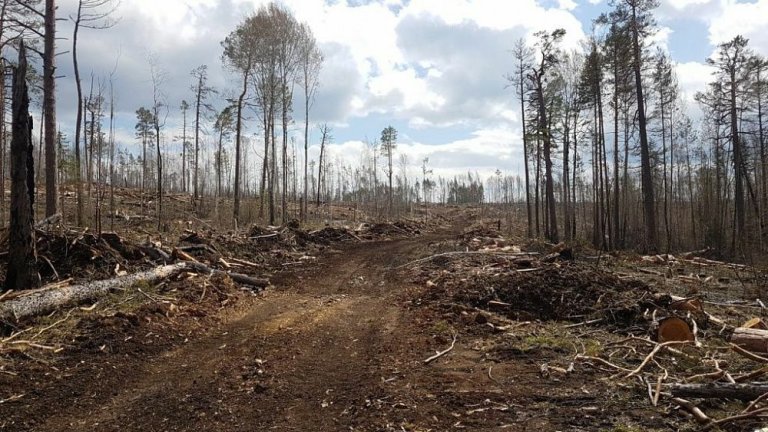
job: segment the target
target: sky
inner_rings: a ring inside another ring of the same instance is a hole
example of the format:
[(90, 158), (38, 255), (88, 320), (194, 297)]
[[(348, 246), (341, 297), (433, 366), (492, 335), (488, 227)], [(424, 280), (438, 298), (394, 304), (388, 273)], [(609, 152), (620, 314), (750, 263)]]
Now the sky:
[[(513, 70), (511, 50), (515, 41), (541, 30), (566, 29), (563, 49), (577, 49), (592, 29), (592, 20), (608, 8), (606, 0), (282, 0), (300, 21), (309, 23), (325, 56), (318, 94), (310, 114), (310, 159), (317, 159), (319, 134), (316, 125), (327, 122), (333, 129), (332, 157), (358, 165), (368, 140), (379, 138), (382, 129), (391, 124), (399, 131), (397, 153), (407, 155), (412, 175), (419, 175), (422, 160), (427, 157), (435, 175), (449, 176), (470, 171), (488, 176), (497, 170), (512, 174), (520, 173), (523, 162), (519, 105), (503, 76)], [(206, 63), (212, 84), (220, 93), (213, 101), (219, 109), (237, 89), (237, 78), (221, 66), (221, 40), (265, 0), (123, 0), (115, 13), (120, 22), (108, 30), (81, 29), (78, 55), (86, 92), (93, 77), (107, 81), (113, 71), (118, 144), (135, 152), (140, 148), (133, 131), (136, 109), (153, 104), (149, 57), (154, 57), (163, 73), (162, 92), (169, 108), (165, 138), (167, 149), (175, 150), (174, 137), (181, 135), (181, 116), (178, 108), (182, 100), (193, 100), (191, 70)], [(656, 13), (659, 30), (653, 37), (677, 64), (678, 81), (694, 114), (693, 95), (710, 80), (711, 69), (704, 63), (718, 44), (741, 34), (750, 39), (750, 46), (757, 52), (768, 56), (768, 0), (664, 0)], [(72, 136), (76, 105), (71, 53), (72, 23), (64, 19), (58, 23), (58, 120), (61, 130)], [(303, 97), (298, 87), (291, 136), (303, 148)], [(58, 17), (67, 18), (73, 14), (78, 0), (59, 0)], [(255, 112), (246, 121), (247, 135), (255, 138), (259, 128)]]

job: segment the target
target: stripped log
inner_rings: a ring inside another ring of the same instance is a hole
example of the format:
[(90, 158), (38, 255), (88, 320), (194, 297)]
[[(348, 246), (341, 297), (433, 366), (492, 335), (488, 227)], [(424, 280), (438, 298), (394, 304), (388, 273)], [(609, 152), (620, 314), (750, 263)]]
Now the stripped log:
[(187, 262), (159, 267), (146, 271), (110, 279), (40, 291), (30, 295), (21, 297), (8, 301), (0, 303), (0, 321), (10, 322), (30, 317), (48, 313), (64, 305), (81, 303), (104, 295), (113, 290), (124, 289), (140, 281), (146, 281), (150, 283), (167, 278), (179, 272), (188, 268)]
[(259, 288), (263, 288), (269, 286), (269, 280), (257, 278), (242, 274), (229, 272), (213, 269), (199, 262), (181, 262), (175, 264), (162, 266), (146, 271), (104, 280), (62, 287), (53, 287), (7, 301), (0, 302), (0, 322), (12, 322), (48, 313), (66, 305), (82, 303), (102, 296), (114, 290), (126, 289), (139, 282), (155, 283), (159, 281), (173, 276), (183, 271), (192, 271), (208, 273), (220, 273), (228, 275), (235, 282)]
[(767, 393), (768, 393), (768, 383), (753, 383), (749, 384), (737, 383), (727, 383), (715, 382), (717, 383), (693, 384), (670, 384), (669, 389), (672, 395), (676, 397), (689, 398), (704, 398), (733, 399), (745, 401), (751, 401)]

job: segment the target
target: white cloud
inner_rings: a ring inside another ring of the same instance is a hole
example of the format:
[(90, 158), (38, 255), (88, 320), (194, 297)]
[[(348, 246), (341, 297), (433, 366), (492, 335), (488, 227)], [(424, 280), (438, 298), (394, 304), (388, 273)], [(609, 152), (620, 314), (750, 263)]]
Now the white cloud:
[(740, 34), (750, 40), (751, 46), (763, 54), (768, 56), (768, 35), (765, 30), (768, 19), (768, 0), (757, 0), (751, 3), (736, 2), (735, 0), (721, 0), (722, 6), (721, 13), (711, 19), (709, 30), (710, 44), (716, 45), (727, 41)]
[(708, 65), (697, 62), (677, 63), (676, 68), (677, 77), (680, 89), (688, 110), (688, 114), (696, 118), (700, 116), (701, 112), (700, 108), (694, 99), (697, 92), (705, 91), (707, 83), (711, 82), (713, 78), (712, 75), (714, 68)]

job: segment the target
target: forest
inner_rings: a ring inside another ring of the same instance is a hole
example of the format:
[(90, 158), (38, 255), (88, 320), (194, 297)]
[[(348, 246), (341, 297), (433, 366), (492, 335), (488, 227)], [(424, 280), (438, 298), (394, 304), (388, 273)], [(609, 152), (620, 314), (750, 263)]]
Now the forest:
[[(47, 21), (42, 2), (11, 2), (2, 8), (3, 48), (25, 38), (49, 62), (30, 69), (34, 105), (40, 107), (35, 174), (41, 197), (36, 216), (49, 217), (64, 207), (63, 189), (75, 190), (74, 220), (80, 225), (101, 226), (105, 217), (116, 217), (113, 187), (135, 188), (161, 198), (140, 213), (157, 218), (159, 228), (164, 220), (162, 191), (189, 193), (193, 211), (229, 227), (267, 218), (270, 223), (308, 217), (310, 203), (344, 202), (359, 205), (384, 218), (410, 213), (417, 204), (483, 203), (525, 210), (528, 237), (585, 241), (604, 250), (618, 250), (632, 245), (639, 250), (667, 252), (711, 247), (732, 258), (755, 259), (763, 252), (767, 197), (764, 111), (766, 86), (766, 59), (739, 36), (719, 45), (716, 53), (706, 60), (715, 70), (708, 85), (694, 96), (703, 116), (694, 119), (679, 87), (674, 59), (652, 41), (657, 28), (654, 17), (655, 1), (616, 3), (611, 10), (594, 19), (592, 32), (582, 49), (567, 51), (559, 47), (566, 30), (543, 31), (510, 44), (513, 70), (500, 72), (507, 80), (501, 83), (520, 104), (524, 173), (497, 173), (487, 178), (473, 172), (454, 177), (433, 176), (428, 157), (416, 162), (397, 152), (398, 131), (384, 124), (355, 166), (325, 151), (334, 138), (332, 124), (313, 124), (311, 118), (324, 56), (309, 26), (296, 20), (291, 11), (274, 2), (241, 21), (221, 43), (221, 65), (202, 65), (189, 72), (189, 98), (178, 101), (166, 100), (163, 90), (165, 75), (156, 58), (150, 58), (152, 106), (135, 107), (135, 138), (140, 147), (115, 142), (113, 83), (111, 76), (82, 78), (77, 60), (77, 40), (82, 31), (108, 31), (119, 22), (118, 2), (99, 0), (78, 2), (70, 50), (80, 103), (72, 137), (56, 129), (55, 109), (44, 109), (55, 104), (55, 78), (45, 74), (56, 60), (55, 46), (44, 45)], [(235, 92), (209, 86), (208, 67), (226, 67)], [(320, 151), (318, 159), (309, 157), (311, 129), (318, 131)], [(164, 125), (170, 113), (183, 119), (181, 130), (170, 130)], [(301, 100), (304, 118), (294, 118), (294, 100)], [(8, 127), (3, 127), (2, 154), (7, 155)], [(0, 109), (7, 114), (7, 89)], [(9, 173), (6, 156), (1, 160), (3, 173)]]
[[(419, 132), (448, 136), (451, 126), (420, 129), (384, 108), (332, 122), (324, 91), (359, 85), (334, 62), (353, 53), (327, 41), (331, 24), (305, 21), (310, 2), (215, 0), (203, 10), (189, 2), (155, 4), (158, 25), (185, 37), (161, 8), (172, 4), (191, 12), (224, 10), (238, 17), (215, 42), (217, 61), (179, 71), (180, 58), (153, 52), (150, 37), (141, 65), (115, 47), (95, 64), (87, 50), (121, 27), (128, 0), (2, 0), (0, 15), (0, 272), (6, 276), (0, 290), (0, 431), (278, 430), (426, 431), (430, 430), (597, 431), (765, 431), (768, 405), (768, 308), (765, 304), (768, 266), (768, 129), (764, 123), (768, 88), (768, 54), (742, 34), (711, 45), (707, 82), (693, 94), (682, 84), (681, 65), (660, 35), (669, 5), (659, 0), (559, 1), (557, 7), (527, 2), (553, 15), (590, 4), (602, 11), (581, 22), (586, 36), (574, 44), (566, 27), (534, 29), (505, 42), (504, 61), (492, 86), (515, 110), (494, 109), (514, 134), (505, 145), (516, 160), (488, 155), (499, 168), (479, 170), (466, 146), (417, 143)], [(323, 2), (320, 9), (380, 6), (377, 20), (420, 2), (373, 0), (369, 2)], [(461, 25), (480, 35), (483, 29), (465, 19), (436, 48), (459, 49)], [(370, 92), (385, 67), (365, 56)], [(439, 76), (428, 52), (419, 62), (415, 76)], [(405, 65), (394, 64), (403, 93), (413, 89)], [(123, 87), (136, 79), (120, 70), (147, 72), (139, 89)], [(459, 5), (467, 15), (485, 3), (467, 0)], [(357, 34), (365, 51), (382, 48)], [(352, 97), (348, 105), (362, 112), (364, 103)], [(448, 167), (446, 154), (467, 164)], [(404, 49), (411, 41), (398, 34), (396, 44)]]

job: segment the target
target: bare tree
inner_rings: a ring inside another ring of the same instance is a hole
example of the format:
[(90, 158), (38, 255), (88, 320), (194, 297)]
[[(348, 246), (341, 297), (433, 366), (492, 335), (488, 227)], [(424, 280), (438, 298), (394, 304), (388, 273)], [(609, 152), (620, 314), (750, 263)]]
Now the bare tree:
[[(109, 18), (119, 5), (119, 1), (113, 0), (78, 0), (77, 12), (74, 17), (70, 16), (70, 20), (74, 23), (72, 49), (72, 54), (78, 100), (74, 142), (75, 150), (75, 173), (77, 208), (76, 217), (77, 225), (83, 225), (84, 208), (82, 183), (81, 178), (80, 137), (83, 117), (84, 100), (77, 53), (77, 42), (80, 28), (95, 29), (106, 29), (115, 25), (116, 21)], [(46, 134), (46, 172), (52, 169), (55, 173), (55, 149), (49, 153), (49, 142)], [(55, 110), (51, 119), (46, 118), (46, 129), (50, 128), (55, 131)], [(50, 2), (54, 12), (53, 0), (46, 0), (46, 12), (48, 8)], [(54, 155), (49, 168), (48, 154)], [(55, 146), (54, 136), (50, 145)], [(54, 22), (52, 29), (56, 30)], [(55, 68), (53, 62), (51, 67)], [(48, 210), (48, 201), (46, 206)]]
[(165, 80), (166, 73), (160, 69), (156, 59), (150, 57), (149, 61), (153, 92), (153, 102), (151, 119), (155, 134), (157, 178), (157, 198), (156, 202), (157, 220), (157, 229), (162, 232), (163, 174), (163, 167), (161, 147), (161, 129), (164, 127), (168, 112), (164, 94), (162, 92), (161, 87)]
[(527, 217), (527, 233), (528, 237), (533, 237), (533, 219), (530, 192), (530, 179), (528, 163), (529, 151), (528, 138), (526, 128), (526, 112), (525, 108), (526, 102), (525, 81), (525, 77), (531, 67), (532, 50), (526, 46), (524, 39), (521, 38), (516, 41), (513, 52), (516, 62), (516, 69), (514, 75), (506, 77), (515, 88), (521, 107), (522, 138), (523, 142), (523, 156), (525, 176), (525, 193)]
[(216, 120), (214, 126), (214, 130), (218, 132), (218, 144), (215, 156), (216, 184), (215, 209), (216, 218), (218, 219), (219, 215), (219, 203), (222, 193), (222, 163), (224, 151), (223, 146), (224, 139), (228, 139), (233, 129), (232, 106), (228, 106), (221, 111), (216, 117)]
[(308, 170), (309, 122), (309, 112), (314, 102), (315, 96), (319, 86), (319, 75), (323, 60), (323, 56), (317, 45), (316, 41), (308, 25), (303, 24), (301, 28), (302, 29), (303, 41), (301, 51), (301, 57), (302, 81), (305, 99), (304, 144), (304, 188), (302, 212), (302, 220), (306, 221), (307, 214), (308, 194)]
[(191, 88), (195, 95), (195, 133), (194, 156), (193, 189), (193, 205), (196, 209), (200, 196), (199, 191), (199, 162), (201, 117), (212, 108), (206, 100), (215, 90), (207, 84), (208, 77), (207, 70), (207, 65), (202, 65), (192, 70), (191, 75), (195, 80)]
[(323, 170), (326, 147), (332, 140), (332, 130), (327, 123), (323, 123), (318, 127), (321, 134), (321, 139), (320, 152), (318, 164), (318, 176), (317, 181), (318, 183), (316, 201), (316, 206), (319, 207), (321, 202), (321, 190), (322, 188), (324, 171)]
[(258, 29), (254, 17), (247, 17), (222, 43), (224, 51), (222, 57), (225, 63), (241, 75), (241, 90), (238, 96), (236, 107), (235, 146), (235, 171), (233, 189), (233, 218), (236, 226), (240, 217), (240, 203), (241, 165), (240, 161), (241, 157), (243, 120), (243, 108), (248, 92), (248, 86), (253, 73), (254, 65), (257, 59), (257, 39)]
[(182, 176), (181, 184), (181, 188), (182, 192), (187, 192), (187, 149), (188, 145), (187, 140), (187, 112), (189, 108), (189, 105), (186, 100), (182, 100), (180, 107), (180, 109), (182, 112), (183, 121), (182, 130), (182, 145), (181, 178)]

